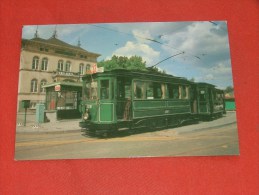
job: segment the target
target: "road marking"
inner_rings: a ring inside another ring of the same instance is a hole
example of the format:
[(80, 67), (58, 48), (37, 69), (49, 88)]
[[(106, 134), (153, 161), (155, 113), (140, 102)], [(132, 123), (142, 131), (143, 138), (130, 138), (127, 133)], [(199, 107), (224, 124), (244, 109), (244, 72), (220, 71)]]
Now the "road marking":
[(228, 145), (223, 145), (220, 147), (224, 148), (228, 148)]

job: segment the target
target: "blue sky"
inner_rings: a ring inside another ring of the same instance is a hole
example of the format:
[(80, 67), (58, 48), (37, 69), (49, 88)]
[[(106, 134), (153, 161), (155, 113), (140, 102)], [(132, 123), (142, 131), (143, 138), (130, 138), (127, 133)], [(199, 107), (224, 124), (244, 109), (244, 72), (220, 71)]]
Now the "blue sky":
[[(226, 21), (204, 21), (200, 22), (155, 22), (133, 23), (79, 24), (55, 25), (38, 25), (38, 31), (39, 37), (47, 39), (51, 37), (56, 27), (57, 35), (59, 39), (75, 46), (80, 39), (81, 47), (89, 51), (101, 54), (97, 61), (109, 59), (112, 55), (125, 56), (129, 57), (133, 55), (141, 56), (146, 62), (147, 66), (151, 66), (173, 55), (177, 55), (157, 65), (157, 67), (165, 71), (169, 74), (182, 77), (189, 79), (194, 78), (196, 82), (207, 82), (215, 85), (220, 88), (224, 88), (227, 86), (233, 86), (230, 54), (227, 27)], [(22, 38), (30, 39), (34, 36), (37, 25), (23, 26)]]

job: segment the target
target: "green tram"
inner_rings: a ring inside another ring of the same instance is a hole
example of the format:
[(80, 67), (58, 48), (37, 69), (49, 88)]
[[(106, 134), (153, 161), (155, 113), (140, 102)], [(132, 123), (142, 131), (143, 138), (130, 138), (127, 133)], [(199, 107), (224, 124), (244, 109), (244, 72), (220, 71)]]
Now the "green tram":
[(195, 83), (183, 78), (170, 75), (145, 71), (139, 71), (117, 69), (117, 70), (108, 71), (83, 76), (83, 89), (80, 110), (82, 114), (82, 119), (80, 122), (80, 127), (85, 128), (89, 133), (106, 135), (126, 128), (130, 129), (145, 128), (153, 129), (158, 128), (165, 128), (181, 124), (186, 121), (208, 118), (219, 117), (225, 112), (223, 96), (223, 91), (216, 89), (214, 85), (203, 83)]

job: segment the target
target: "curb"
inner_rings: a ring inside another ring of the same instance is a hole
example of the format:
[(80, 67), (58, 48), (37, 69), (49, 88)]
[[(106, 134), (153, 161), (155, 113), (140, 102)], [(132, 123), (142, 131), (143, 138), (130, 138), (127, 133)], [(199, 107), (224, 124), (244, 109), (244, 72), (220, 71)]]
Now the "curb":
[(24, 126), (24, 124), (20, 122), (16, 124), (16, 133), (59, 133), (72, 132), (79, 131), (83, 130), (79, 127), (79, 120), (63, 120), (65, 121), (50, 122), (46, 123), (42, 123), (38, 124), (39, 123), (34, 123), (30, 122), (25, 125), (27, 126)]

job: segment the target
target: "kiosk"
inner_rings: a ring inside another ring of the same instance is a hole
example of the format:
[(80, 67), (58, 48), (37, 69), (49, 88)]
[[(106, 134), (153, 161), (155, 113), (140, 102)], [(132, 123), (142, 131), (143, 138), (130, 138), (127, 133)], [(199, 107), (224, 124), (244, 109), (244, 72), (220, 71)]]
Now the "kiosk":
[(82, 83), (71, 82), (67, 82), (61, 81), (62, 82), (57, 82), (49, 84), (43, 85), (46, 90), (46, 105), (45, 110), (47, 118), (51, 121), (55, 120), (68, 119), (74, 119), (79, 118), (81, 117), (81, 113), (79, 111), (79, 106), (82, 94)]

